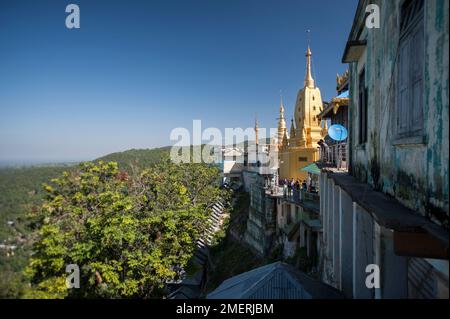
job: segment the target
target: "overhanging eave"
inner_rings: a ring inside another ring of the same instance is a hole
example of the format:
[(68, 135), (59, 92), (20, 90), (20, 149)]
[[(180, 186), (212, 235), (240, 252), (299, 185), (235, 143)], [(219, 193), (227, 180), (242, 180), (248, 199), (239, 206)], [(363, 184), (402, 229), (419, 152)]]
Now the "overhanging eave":
[(348, 63), (357, 62), (363, 54), (367, 44), (367, 40), (354, 40), (352, 41), (348, 41), (345, 48), (344, 54), (342, 58), (342, 63)]

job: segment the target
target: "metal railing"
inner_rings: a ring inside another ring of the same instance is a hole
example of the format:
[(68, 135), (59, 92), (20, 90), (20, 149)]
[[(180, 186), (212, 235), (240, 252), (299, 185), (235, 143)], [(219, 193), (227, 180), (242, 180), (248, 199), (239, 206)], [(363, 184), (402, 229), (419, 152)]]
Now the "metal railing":
[(319, 207), (320, 197), (318, 193), (314, 192), (310, 192), (303, 189), (295, 189), (295, 188), (290, 190), (286, 187), (284, 187), (283, 192), (283, 198), (288, 200), (296, 204), (300, 205), (305, 204), (309, 204), (309, 206), (315, 206)]
[(325, 164), (333, 166), (337, 168), (343, 169), (347, 169), (347, 143), (337, 143), (339, 144), (334, 144), (326, 146), (323, 146), (319, 148), (320, 161)]

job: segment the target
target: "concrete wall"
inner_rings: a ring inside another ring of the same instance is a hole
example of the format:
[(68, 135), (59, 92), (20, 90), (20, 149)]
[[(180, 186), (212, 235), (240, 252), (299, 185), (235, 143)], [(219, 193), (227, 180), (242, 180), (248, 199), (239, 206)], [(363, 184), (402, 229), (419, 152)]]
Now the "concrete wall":
[[(377, 262), (380, 266), (381, 272), (381, 294), (382, 298), (387, 298), (391, 299), (398, 298), (408, 298), (408, 258), (406, 257), (395, 255), (393, 244), (393, 231), (381, 227), (379, 232), (380, 236), (380, 251), (382, 255)], [(387, 269), (390, 271), (382, 271)]]
[(352, 260), (353, 248), (353, 203), (349, 195), (345, 191), (341, 190), (340, 193), (340, 232), (340, 249), (341, 271), (340, 278), (341, 288), (347, 298), (353, 298), (353, 264)]
[(340, 218), (340, 202), (341, 204), (340, 197), (341, 199), (340, 193), (340, 189), (338, 186), (334, 186), (333, 189), (333, 238), (332, 242), (333, 248), (333, 271), (334, 275), (335, 287), (339, 289), (341, 288), (340, 273), (341, 269), (340, 250), (340, 225), (341, 227)]
[(333, 257), (334, 243), (333, 239), (334, 233), (334, 226), (333, 222), (334, 210), (334, 181), (328, 177), (326, 173), (321, 173), (319, 178), (320, 182), (320, 219), (323, 226), (322, 237), (319, 241), (322, 243), (320, 252), (319, 253), (320, 258), (319, 265), (322, 265), (320, 270), (322, 277), (322, 281), (333, 286), (335, 285), (334, 276), (335, 278), (334, 269), (334, 262)]
[(373, 245), (374, 241), (374, 223), (371, 216), (355, 203), (353, 205), (353, 297), (359, 299), (369, 299), (374, 298), (374, 289), (368, 289), (366, 285), (366, 280), (367, 276), (366, 269), (367, 265), (374, 264), (374, 249)]
[(334, 209), (333, 211), (334, 205), (334, 181), (328, 178), (326, 187), (327, 189), (327, 227), (325, 231), (328, 235), (328, 239), (326, 243), (326, 250), (327, 248), (326, 255), (330, 262), (330, 267), (333, 268), (333, 239), (334, 241), (333, 232), (334, 225), (333, 223)]
[[(448, 121), (449, 115), (449, 64), (448, 60), (449, 50), (449, 0), (424, 0), (425, 69), (424, 74), (424, 143), (399, 143), (396, 132), (397, 82), (397, 62), (401, 0), (375, 1), (369, 1), (380, 6), (381, 29), (368, 29), (364, 27), (360, 39), (367, 39), (367, 49), (359, 62), (350, 64), (350, 91), (351, 101), (349, 109), (350, 129), (352, 144), (352, 175), (382, 191), (395, 197), (406, 206), (430, 216), (439, 223), (448, 219), (449, 173), (448, 167), (449, 159), (448, 137), (449, 129)], [(368, 89), (368, 142), (364, 145), (358, 145), (358, 72), (365, 65), (366, 82)]]

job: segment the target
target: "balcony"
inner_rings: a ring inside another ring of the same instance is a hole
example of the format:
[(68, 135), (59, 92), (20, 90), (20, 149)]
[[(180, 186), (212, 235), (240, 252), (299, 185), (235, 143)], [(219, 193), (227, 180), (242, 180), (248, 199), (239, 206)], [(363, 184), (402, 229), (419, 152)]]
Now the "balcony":
[(348, 170), (347, 159), (347, 143), (338, 143), (330, 145), (326, 146), (319, 147), (319, 162), (323, 165), (328, 167), (332, 167), (336, 168), (340, 170)]
[(294, 189), (290, 192), (286, 189), (283, 197), (287, 200), (304, 208), (314, 212), (319, 213), (320, 209), (320, 199), (319, 194), (315, 192), (311, 192), (301, 189), (300, 190)]
[(287, 186), (283, 185), (279, 185), (270, 184), (266, 189), (266, 195), (276, 198), (280, 198), (303, 207), (309, 210), (314, 212), (319, 213), (320, 209), (320, 197), (316, 187), (312, 189), (316, 191), (309, 191), (301, 188), (299, 189), (294, 188), (289, 190)]

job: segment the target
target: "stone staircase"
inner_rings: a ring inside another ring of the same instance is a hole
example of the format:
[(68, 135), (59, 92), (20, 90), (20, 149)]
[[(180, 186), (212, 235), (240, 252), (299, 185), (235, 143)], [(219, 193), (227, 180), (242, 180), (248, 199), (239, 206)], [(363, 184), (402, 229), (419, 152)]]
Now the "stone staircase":
[(211, 214), (207, 221), (207, 226), (202, 236), (196, 241), (196, 249), (193, 255), (192, 261), (199, 269), (196, 273), (190, 276), (182, 275), (182, 279), (176, 282), (168, 282), (167, 285), (169, 299), (185, 299), (198, 298), (205, 282), (205, 274), (210, 262), (209, 257), (209, 248), (211, 245), (215, 234), (222, 229), (223, 223), (226, 216), (224, 204), (220, 201), (210, 206)]

